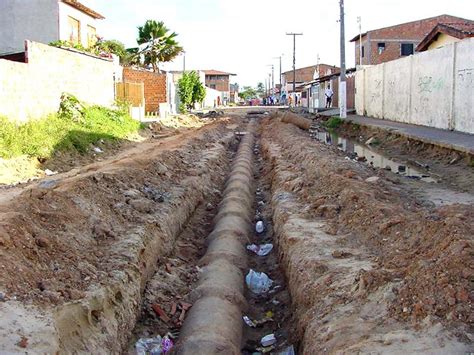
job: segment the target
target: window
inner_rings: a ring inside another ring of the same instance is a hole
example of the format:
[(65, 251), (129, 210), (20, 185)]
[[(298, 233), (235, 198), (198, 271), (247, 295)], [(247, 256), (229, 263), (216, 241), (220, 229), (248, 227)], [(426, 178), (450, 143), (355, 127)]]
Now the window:
[(307, 98), (307, 92), (305, 91), (303, 91), (301, 97), (303, 98)]
[(404, 56), (412, 55), (414, 52), (414, 47), (413, 43), (402, 43), (401, 46), (401, 55)]
[(68, 25), (69, 41), (73, 44), (78, 44), (81, 42), (80, 33), (80, 21), (72, 17), (68, 16)]
[(96, 32), (96, 28), (92, 26), (88, 25), (87, 27), (88, 43), (88, 47), (93, 47), (97, 41)]
[(364, 46), (360, 47), (362, 48), (362, 51), (361, 56), (364, 57), (365, 57), (365, 52), (364, 48), (365, 50)]
[(216, 85), (214, 84), (210, 84), (210, 88), (212, 89), (216, 89)]
[(378, 45), (378, 54), (380, 55), (385, 49), (385, 42), (379, 42)]

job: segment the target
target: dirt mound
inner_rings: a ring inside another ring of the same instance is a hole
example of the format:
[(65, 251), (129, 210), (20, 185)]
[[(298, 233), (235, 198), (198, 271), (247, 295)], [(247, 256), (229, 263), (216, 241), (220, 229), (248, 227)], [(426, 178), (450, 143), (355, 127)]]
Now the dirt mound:
[[(119, 351), (124, 345), (137, 317), (141, 293), (147, 280), (155, 270), (158, 257), (166, 254), (172, 247), (175, 239), (196, 207), (221, 179), (227, 160), (227, 148), (235, 134), (223, 124), (217, 124), (198, 131), (134, 148), (117, 159), (87, 166), (83, 171), (50, 177), (29, 187), (14, 199), (0, 206), (0, 256), (2, 271), (0, 278), (0, 291), (5, 302), (1, 304), (0, 338), (1, 350), (11, 352), (20, 337), (29, 338), (28, 349), (36, 352), (75, 351), (100, 352), (105, 349), (111, 352)], [(37, 326), (28, 328), (36, 317), (45, 318)], [(22, 324), (12, 332), (11, 326), (16, 322)]]
[[(334, 305), (343, 305), (354, 301), (354, 297), (361, 299), (356, 302), (360, 312), (381, 293), (385, 294), (381, 301), (387, 314), (377, 321), (387, 325), (391, 320), (407, 321), (420, 327), (439, 322), (450, 328), (456, 329), (461, 340), (467, 340), (465, 329), (472, 324), (472, 299), (469, 293), (471, 289), (474, 218), (474, 206), (458, 205), (433, 210), (424, 208), (413, 199), (400, 193), (400, 189), (382, 178), (365, 181), (374, 174), (365, 166), (351, 162), (338, 155), (328, 147), (314, 142), (299, 129), (273, 120), (265, 125), (262, 132), (268, 157), (274, 161), (277, 176), (275, 180), (277, 192), (284, 201), (294, 195), (293, 208), (305, 208), (301, 214), (310, 220), (325, 222), (320, 226), (314, 225), (308, 231), (319, 228), (324, 228), (317, 236), (321, 244), (315, 248), (329, 248), (316, 264), (307, 264), (312, 257), (306, 254), (310, 241), (306, 241), (306, 249), (295, 252), (293, 244), (298, 242), (298, 232), (289, 230), (283, 241), (290, 244), (280, 249), (290, 249), (284, 257), (291, 276), (296, 267), (306, 271), (294, 277), (298, 286), (294, 286), (292, 295), (306, 310), (300, 310), (300, 329), (305, 333), (309, 322), (335, 312)], [(278, 208), (280, 224), (291, 223), (294, 230), (304, 229), (304, 223), (295, 219), (289, 211)], [(344, 271), (340, 264), (346, 265), (351, 258), (359, 261), (361, 271), (351, 276), (349, 270)], [(310, 327), (313, 332), (320, 332), (322, 328)], [(329, 345), (334, 340), (326, 339), (321, 339)], [(352, 276), (354, 285), (346, 285)], [(333, 256), (327, 261), (327, 253)], [(378, 306), (373, 305), (375, 314)], [(316, 349), (322, 350), (323, 344)]]

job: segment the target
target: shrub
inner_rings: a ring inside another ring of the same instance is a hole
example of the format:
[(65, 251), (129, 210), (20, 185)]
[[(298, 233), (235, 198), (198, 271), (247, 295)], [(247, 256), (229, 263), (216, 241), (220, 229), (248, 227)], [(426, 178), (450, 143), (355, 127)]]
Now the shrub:
[(332, 117), (324, 123), (324, 126), (329, 129), (335, 129), (339, 127), (343, 122), (344, 121), (340, 118), (336, 116), (334, 116)]

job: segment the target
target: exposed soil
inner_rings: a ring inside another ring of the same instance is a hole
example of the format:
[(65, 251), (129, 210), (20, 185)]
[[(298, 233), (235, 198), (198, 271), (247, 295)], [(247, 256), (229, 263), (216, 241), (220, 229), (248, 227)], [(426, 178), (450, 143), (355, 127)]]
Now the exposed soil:
[[(229, 144), (235, 139), (233, 130), (238, 127), (225, 120), (182, 135), (140, 145), (124, 152), (114, 159), (90, 165), (80, 171), (73, 171), (45, 179), (24, 189), (5, 190), (0, 209), (0, 256), (1, 261), (0, 289), (5, 303), (0, 303), (2, 313), (9, 314), (0, 321), (1, 343), (9, 350), (14, 349), (18, 337), (28, 337), (30, 349), (49, 352), (58, 347), (66, 351), (77, 349), (95, 351), (120, 349), (127, 340), (136, 318), (141, 293), (147, 281), (156, 268), (157, 259), (167, 254), (172, 247), (175, 239), (195, 209), (223, 178), (215, 167), (225, 166)], [(28, 327), (36, 316), (50, 319), (40, 327)], [(14, 332), (8, 331), (19, 318), (24, 324)], [(26, 304), (34, 305), (26, 316), (23, 310)], [(51, 333), (45, 340), (41, 333)], [(52, 325), (60, 334), (50, 329)]]
[[(373, 136), (382, 143), (376, 147), (402, 160), (415, 160), (441, 179), (437, 185), (411, 180), (348, 158), (341, 150), (312, 139), (308, 131), (281, 121), (282, 114), (267, 115), (238, 112), (208, 123), (181, 129), (152, 127), (148, 139), (101, 155), (74, 159), (64, 156), (63, 173), (0, 191), (0, 353), (133, 353), (137, 339), (169, 334), (177, 342), (188, 331), (191, 345), (200, 337), (185, 328), (199, 307), (200, 294), (219, 294), (237, 310), (227, 324), (239, 321), (239, 309), (253, 321), (263, 321), (254, 328), (242, 322), (242, 331), (222, 333), (238, 335), (242, 353), (252, 353), (261, 347), (260, 339), (273, 333), (277, 340), (271, 351), (280, 352), (292, 345), (297, 353), (464, 353), (473, 351), (473, 253), (474, 207), (473, 203), (436, 205), (425, 194), (433, 186), (444, 191), (474, 193), (474, 173), (466, 158), (455, 159), (453, 153), (401, 140), (388, 134), (343, 125), (339, 132), (363, 141)], [(219, 238), (233, 245), (231, 229), (214, 230), (225, 217), (237, 231), (239, 249), (245, 239), (254, 244), (273, 243), (273, 250), (265, 257), (251, 251), (222, 254), (234, 259), (242, 284), (234, 276), (232, 288), (226, 289), (225, 278), (216, 278), (216, 288), (206, 276), (213, 259), (220, 268), (219, 249), (205, 255), (207, 246)], [(256, 118), (258, 127), (253, 160), (249, 158), (249, 143), (232, 180), (235, 186), (252, 180), (247, 189), (237, 189), (226, 182), (240, 137), (250, 116)], [(243, 301), (245, 276), (249, 269), (266, 273), (274, 282), (269, 292), (259, 296), (246, 289)], [(219, 216), (224, 191), (245, 194), (245, 199), (234, 196), (223, 205), (231, 208)], [(251, 225), (243, 225), (253, 197), (255, 191)], [(256, 221), (264, 221), (265, 232), (255, 232)], [(208, 324), (218, 334), (220, 324)]]
[[(386, 335), (407, 328), (418, 332), (406, 334), (397, 341), (387, 340), (386, 351), (406, 349), (436, 349), (442, 341), (448, 349), (467, 349), (463, 344), (472, 337), (472, 260), (472, 232), (474, 225), (474, 207), (470, 205), (458, 205), (428, 210), (406, 194), (400, 192), (400, 187), (382, 178), (372, 183), (364, 181), (374, 173), (366, 166), (349, 161), (326, 145), (311, 140), (306, 132), (274, 119), (263, 128), (263, 146), (268, 160), (273, 162), (274, 173), (273, 186), (274, 220), (278, 221), (277, 234), (285, 252), (282, 257), (289, 280), (291, 294), (297, 306), (298, 327), (302, 335), (304, 353), (314, 353), (347, 350), (375, 349), (373, 343), (383, 328)], [(454, 343), (448, 343), (449, 336), (437, 331), (438, 337), (430, 333), (436, 324), (440, 324), (458, 337)], [(341, 335), (342, 329), (350, 330), (354, 335)], [(359, 323), (364, 318), (364, 327)], [(375, 323), (380, 330), (375, 330)]]

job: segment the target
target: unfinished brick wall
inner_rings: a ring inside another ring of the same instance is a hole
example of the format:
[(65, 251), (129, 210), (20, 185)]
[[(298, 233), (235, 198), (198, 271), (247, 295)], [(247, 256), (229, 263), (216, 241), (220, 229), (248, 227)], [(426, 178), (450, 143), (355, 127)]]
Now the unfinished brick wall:
[(145, 109), (146, 112), (159, 112), (159, 104), (167, 102), (166, 75), (143, 70), (124, 67), (123, 72), (123, 82), (140, 83), (144, 83)]
[[(401, 57), (401, 43), (412, 43), (415, 48), (432, 29), (439, 23), (460, 23), (473, 22), (464, 19), (447, 15), (442, 15), (435, 17), (384, 28), (373, 30), (362, 36), (362, 44), (364, 48), (364, 56), (362, 59), (362, 64), (369, 64), (373, 65), (382, 63), (397, 59)], [(359, 37), (353, 39), (355, 43), (355, 53), (356, 63), (359, 64)], [(378, 45), (379, 41), (385, 43), (385, 49), (379, 53)]]

